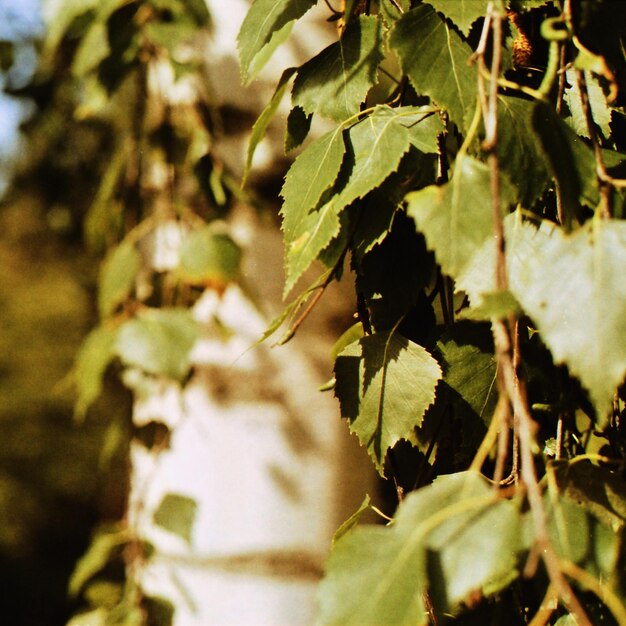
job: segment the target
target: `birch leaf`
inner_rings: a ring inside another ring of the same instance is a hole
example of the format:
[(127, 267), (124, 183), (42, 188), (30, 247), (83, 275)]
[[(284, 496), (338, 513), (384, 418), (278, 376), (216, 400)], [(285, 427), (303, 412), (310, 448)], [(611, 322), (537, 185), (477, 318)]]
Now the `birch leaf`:
[(313, 113), (340, 122), (358, 113), (360, 105), (364, 101), (369, 90), (376, 81), (376, 70), (383, 58), (381, 22), (376, 17), (363, 15), (351, 22), (339, 41), (333, 43), (308, 62), (301, 66), (295, 79), (292, 94), (292, 105), (301, 107), (307, 114)]
[(393, 332), (383, 332), (367, 336), (351, 344), (339, 354), (335, 366), (336, 385), (335, 390), (341, 404), (342, 416), (350, 420), (350, 428), (359, 438), (361, 445), (366, 446), (379, 473), (383, 473), (385, 457), (388, 449), (402, 439), (415, 442), (414, 428), (421, 425), (424, 413), (435, 400), (435, 389), (441, 376), (441, 370), (436, 360), (422, 347)]
[(448, 111), (452, 120), (464, 131), (476, 107), (477, 81), (475, 66), (468, 66), (468, 60), (472, 53), (471, 47), (428, 5), (421, 5), (401, 17), (391, 31), (390, 46), (398, 55), (404, 72), (409, 78), (418, 93), (429, 96), (439, 105)]

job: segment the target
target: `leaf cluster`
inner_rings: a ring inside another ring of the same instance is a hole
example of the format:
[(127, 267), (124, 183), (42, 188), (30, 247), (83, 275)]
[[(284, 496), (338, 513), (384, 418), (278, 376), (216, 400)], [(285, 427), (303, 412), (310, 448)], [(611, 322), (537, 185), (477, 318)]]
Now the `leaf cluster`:
[[(334, 388), (342, 413), (382, 476), (395, 480), (398, 493), (409, 491), (388, 528), (353, 527), (336, 543), (322, 590), (321, 624), (435, 624), (454, 614), (459, 623), (484, 609), (497, 616), (502, 599), (513, 597), (528, 610), (538, 611), (552, 573), (538, 572), (530, 596), (522, 598), (537, 542), (548, 541), (555, 549), (547, 570), (563, 572), (577, 587), (597, 595), (585, 601), (589, 613), (607, 606), (618, 623), (624, 623), (623, 587), (619, 574), (622, 518), (610, 518), (592, 504), (599, 482), (625, 496), (620, 470), (623, 466), (626, 290), (619, 268), (626, 262), (626, 228), (623, 218), (623, 92), (624, 48), (611, 20), (622, 20), (622, 9), (610, 3), (515, 0), (382, 0), (329, 5), (329, 21), (337, 26), (337, 41), (300, 66), (285, 71), (269, 104), (253, 128), (248, 164), (270, 120), (291, 85), (291, 108), (284, 137), (287, 150), (304, 145), (284, 178), (281, 213), (285, 248), (286, 297), (316, 260), (326, 267), (321, 279), (298, 295), (269, 329), (268, 336), (288, 320), (290, 338), (331, 280), (341, 278), (347, 262), (354, 281), (359, 325), (346, 331), (334, 351)], [(535, 434), (531, 454), (538, 469), (543, 503), (531, 505), (548, 521), (531, 523), (524, 492), (489, 489), (475, 471), (520, 485), (520, 476), (518, 406), (504, 390), (499, 323), (515, 329), (516, 376), (523, 382)], [(250, 80), (293, 26), (316, 2), (256, 0), (252, 6), (238, 38), (243, 79)], [(420, 450), (412, 479), (403, 485), (397, 471), (401, 440)], [(558, 478), (572, 466), (580, 482), (576, 498)], [(543, 623), (563, 623), (570, 605), (556, 603)], [(307, 139), (315, 115), (331, 126), (324, 134)], [(602, 452), (600, 464), (577, 463), (573, 459)], [(492, 22), (496, 12), (505, 32), (497, 38)], [(599, 37), (604, 25), (615, 37)]]

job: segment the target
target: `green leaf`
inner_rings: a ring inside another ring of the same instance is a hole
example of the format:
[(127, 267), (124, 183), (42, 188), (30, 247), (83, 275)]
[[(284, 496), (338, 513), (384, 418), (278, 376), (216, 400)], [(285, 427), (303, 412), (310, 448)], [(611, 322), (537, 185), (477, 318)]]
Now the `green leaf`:
[(307, 214), (299, 223), (293, 239), (289, 239), (285, 233), (286, 252), (285, 256), (286, 276), (284, 291), (284, 297), (291, 291), (297, 281), (308, 268), (341, 232), (341, 221), (332, 198), (318, 209)]
[[(404, 107), (393, 109), (387, 106), (377, 106), (371, 114), (348, 130), (346, 140), (352, 148), (354, 164), (346, 184), (332, 201), (338, 211), (362, 197), (383, 183), (386, 178), (396, 171), (402, 158), (412, 143), (419, 143), (432, 152), (437, 151), (437, 134), (443, 130), (441, 123), (435, 116), (427, 116), (416, 107)], [(425, 132), (418, 134), (420, 128)]]
[(236, 278), (239, 274), (241, 258), (241, 251), (239, 247), (227, 234), (216, 231), (213, 225), (206, 225), (191, 233), (185, 240), (181, 247), (179, 264), (176, 272), (178, 276), (189, 283), (201, 285), (212, 284), (222, 286)]
[(463, 310), (459, 315), (459, 319), (466, 319), (478, 321), (489, 321), (493, 319), (503, 319), (511, 315), (518, 316), (521, 312), (521, 308), (518, 302), (511, 292), (507, 291), (483, 293), (480, 305)]
[(622, 274), (626, 261), (626, 221), (598, 221), (569, 235), (556, 228), (549, 237), (538, 238), (532, 254), (526, 254), (524, 263), (519, 263), (516, 279), (512, 284), (512, 291), (536, 325), (557, 364), (564, 363), (589, 391), (602, 422), (611, 407), (614, 393), (626, 376), (626, 286)]
[(458, 27), (465, 36), (468, 35), (474, 22), (481, 17), (486, 16), (487, 3), (483, 0), (446, 0), (426, 0), (435, 10), (441, 13)]
[(295, 71), (295, 68), (288, 68), (283, 72), (272, 97), (266, 107), (253, 125), (251, 136), (248, 145), (244, 170), (242, 181), (242, 187), (244, 186), (251, 167), (254, 154), (258, 145), (264, 136), (268, 126), (275, 114), (290, 80)]
[(362, 445), (366, 446), (378, 471), (382, 474), (387, 450), (402, 438), (416, 443), (414, 429), (421, 424), (426, 409), (434, 402), (436, 385), (441, 377), (441, 370), (436, 360), (422, 347), (393, 332), (381, 332), (360, 339), (341, 352), (335, 363), (336, 386), (335, 391), (341, 405), (342, 415), (350, 421), (350, 430), (356, 433)]
[[(490, 422), (497, 402), (496, 363), (491, 335), (479, 326), (464, 324), (455, 324), (437, 343), (437, 348), (442, 358), (445, 375), (443, 381), (453, 392), (452, 401), (460, 414), (467, 415), (468, 408), (486, 424)], [(470, 422), (466, 417), (463, 422)]]
[(464, 131), (476, 108), (477, 82), (476, 70), (474, 66), (468, 66), (468, 60), (472, 53), (472, 49), (446, 22), (442, 20), (429, 5), (422, 5), (403, 15), (396, 23), (391, 31), (390, 46), (398, 54), (402, 68), (419, 94), (430, 96), (436, 103), (448, 111), (452, 120)]
[(198, 326), (189, 311), (174, 309), (149, 309), (141, 312), (137, 317), (126, 322), (119, 328), (116, 344), (116, 351), (125, 366), (137, 367), (150, 374), (166, 376), (179, 380), (184, 379), (190, 368), (190, 353), (199, 335)]
[(363, 501), (357, 510), (346, 520), (341, 524), (334, 534), (332, 542), (334, 544), (358, 524), (361, 517), (370, 507), (370, 496), (366, 495)]
[[(626, 287), (621, 277), (621, 270), (626, 262), (626, 222), (596, 220), (571, 234), (545, 224), (539, 229), (520, 221), (519, 215), (513, 215), (505, 221), (505, 234), (507, 245), (507, 266), (510, 290), (526, 312), (533, 320), (556, 364), (565, 364), (589, 391), (602, 425), (611, 406), (613, 395), (626, 376)], [(482, 295), (494, 289), (494, 244), (490, 241), (485, 243), (457, 281), (457, 287), (467, 292), (472, 302), (478, 304)]]
[(551, 465), (559, 492), (592, 513), (606, 526), (616, 532), (623, 528), (626, 521), (626, 483), (618, 474), (603, 467), (586, 462), (567, 463), (554, 461)]
[(102, 21), (96, 21), (81, 39), (72, 64), (72, 72), (77, 78), (81, 78), (98, 66), (98, 64), (110, 54), (110, 49), (106, 24)]
[[(486, 165), (470, 157), (466, 156), (457, 160), (452, 178), (449, 182), (441, 186), (433, 185), (407, 195), (408, 213), (415, 221), (418, 228), (425, 235), (428, 246), (433, 251), (444, 273), (456, 278), (463, 270), (483, 243), (493, 235), (493, 213), (491, 205), (490, 182), (490, 173)], [(512, 203), (515, 195), (511, 185), (502, 177), (502, 203), (505, 210), (507, 203)]]
[(344, 157), (345, 147), (341, 129), (338, 128), (322, 136), (313, 143), (298, 157), (289, 170), (282, 191), (284, 202), (281, 211), (283, 218), (282, 227), (284, 235), (285, 251), (286, 279), (284, 293), (288, 293), (302, 274), (340, 232), (340, 219), (332, 198), (323, 200), (321, 206), (317, 206), (322, 196), (337, 180)]
[(409, 494), (400, 505), (395, 522), (386, 528), (361, 526), (346, 534), (335, 544), (326, 568), (327, 574), (320, 587), (321, 625), (356, 626), (403, 625), (424, 626), (430, 622), (422, 597), (428, 591), (437, 613), (449, 612), (475, 591), (494, 591), (516, 574), (517, 552), (519, 548), (519, 515), (513, 502), (500, 499), (480, 475), (468, 472), (439, 477), (432, 485)]
[(411, 7), (411, 0), (384, 0), (379, 3), (379, 12), (387, 24), (391, 25), (405, 13), (409, 11)]
[[(533, 115), (533, 127), (540, 138), (552, 172), (560, 185), (566, 210), (572, 215), (577, 211), (579, 203), (584, 203), (594, 209), (599, 201), (599, 192), (596, 175), (596, 163), (593, 148), (586, 143), (545, 103), (536, 103)], [(616, 166), (624, 160), (624, 155), (612, 150), (602, 150), (606, 166), (610, 169)]]
[(78, 561), (69, 581), (69, 587), (68, 592), (71, 597), (75, 598), (89, 581), (94, 576), (104, 569), (111, 559), (120, 549), (124, 545), (129, 542), (131, 538), (126, 530), (121, 530), (117, 528), (106, 530), (102, 530), (95, 536), (86, 552)]
[(78, 393), (78, 397), (75, 406), (75, 416), (79, 419), (83, 419), (88, 408), (100, 394), (102, 390), (103, 377), (109, 364), (115, 355), (115, 344), (117, 336), (117, 329), (103, 326), (99, 326), (90, 333), (81, 346), (76, 358), (73, 373)]
[(105, 318), (114, 313), (118, 306), (126, 300), (132, 291), (141, 263), (141, 256), (132, 242), (124, 241), (109, 254), (102, 264), (99, 281), (98, 306), (101, 318)]
[[(250, 69), (256, 58), (270, 42), (273, 36), (291, 23), (301, 17), (316, 4), (318, 0), (255, 0), (248, 12), (243, 22), (237, 38), (242, 79), (247, 84), (251, 77)], [(263, 65), (255, 63), (255, 70), (259, 71)]]
[(376, 70), (383, 58), (382, 45), (382, 24), (376, 17), (363, 15), (350, 23), (338, 42), (333, 43), (308, 62), (301, 66), (295, 79), (292, 94), (292, 105), (301, 107), (307, 114), (315, 113), (339, 122), (356, 115), (370, 88), (376, 81)]
[(194, 499), (180, 494), (170, 493), (166, 493), (163, 497), (158, 507), (153, 514), (154, 523), (158, 526), (182, 538), (189, 544), (191, 544), (193, 527), (196, 517), (198, 505)]
[(498, 104), (498, 143), (497, 147), (499, 159), (502, 169), (517, 189), (516, 197), (524, 207), (531, 207), (535, 201), (544, 191), (549, 181), (550, 176), (543, 146), (536, 133), (531, 131), (534, 103), (524, 99), (507, 96), (500, 96)]
[(281, 211), (283, 218), (282, 228), (287, 245), (303, 232), (301, 222), (305, 220), (310, 211), (316, 207), (323, 193), (331, 187), (337, 179), (345, 153), (345, 148), (341, 127), (330, 131), (317, 139), (304, 150), (293, 163), (288, 172), (281, 192), (284, 202)]
[[(593, 118), (604, 138), (608, 139), (611, 134), (610, 122), (612, 113), (598, 80), (589, 72), (585, 72), (589, 102)], [(580, 93), (575, 71), (571, 69), (566, 72), (566, 77), (570, 87), (564, 91), (564, 99), (571, 113), (571, 126), (578, 135), (590, 139), (589, 133), (587, 128), (586, 117), (583, 111)]]

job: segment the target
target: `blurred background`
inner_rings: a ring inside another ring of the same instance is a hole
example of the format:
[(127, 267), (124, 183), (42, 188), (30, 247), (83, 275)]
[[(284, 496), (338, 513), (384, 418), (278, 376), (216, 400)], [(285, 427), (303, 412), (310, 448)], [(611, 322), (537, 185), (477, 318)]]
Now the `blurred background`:
[[(0, 0), (0, 390), (0, 588), (3, 623), (16, 625), (177, 623), (182, 624), (311, 623), (315, 592), (334, 528), (358, 506), (372, 482), (368, 462), (347, 435), (332, 395), (315, 391), (332, 376), (329, 353), (336, 338), (354, 322), (350, 279), (325, 294), (318, 312), (303, 324), (294, 343), (282, 348), (261, 348), (235, 372), (232, 365), (282, 308), (282, 245), (278, 228), (279, 192), (289, 161), (282, 148), (287, 109), (281, 109), (257, 150), (246, 189), (240, 187), (252, 125), (271, 97), (282, 71), (309, 58), (332, 40), (334, 27), (317, 8), (276, 57), (248, 88), (241, 87), (235, 40), (249, 3), (244, 0), (121, 0), (106, 2), (83, 0)], [(199, 317), (197, 304), (206, 293), (233, 293), (229, 311), (214, 309), (202, 320), (204, 337), (235, 350), (221, 363), (200, 355), (173, 386), (144, 362), (141, 381), (161, 386), (142, 395), (136, 382), (120, 381), (132, 369), (116, 355), (101, 355), (77, 370), (76, 359), (91, 329), (119, 324), (138, 309), (166, 306), (168, 266), (159, 253), (145, 255), (147, 231), (153, 249), (161, 226), (198, 223), (223, 223), (244, 255), (236, 292), (223, 284), (191, 284), (185, 305)], [(117, 277), (123, 284), (105, 320), (98, 292), (103, 260), (130, 232), (132, 246), (142, 252), (142, 272)], [(198, 442), (198, 432), (179, 436), (166, 396), (173, 388), (187, 423), (214, 424), (210, 439), (191, 454), (185, 437)], [(245, 426), (231, 433), (218, 419), (224, 416)], [(226, 449), (226, 465), (203, 465)], [(151, 570), (152, 552), (164, 554), (160, 569)], [(162, 513), (173, 496), (179, 498), (175, 513)], [(151, 604), (145, 588), (152, 586), (159, 601)], [(189, 475), (200, 476), (197, 487), (189, 485)], [(144, 499), (146, 481), (156, 493)], [(243, 338), (231, 346), (224, 336)], [(251, 612), (237, 611), (248, 600)]]

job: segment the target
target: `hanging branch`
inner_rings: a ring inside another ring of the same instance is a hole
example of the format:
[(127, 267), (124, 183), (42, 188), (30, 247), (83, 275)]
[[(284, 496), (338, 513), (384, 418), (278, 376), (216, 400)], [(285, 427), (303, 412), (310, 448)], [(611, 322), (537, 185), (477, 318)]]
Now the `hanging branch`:
[[(519, 444), (521, 479), (527, 491), (535, 530), (535, 553), (541, 555), (550, 579), (558, 595), (576, 618), (579, 626), (591, 626), (589, 619), (562, 572), (559, 559), (549, 539), (546, 516), (534, 464), (533, 448), (536, 426), (530, 411), (524, 382), (518, 376), (515, 364), (514, 348), (516, 341), (517, 326), (513, 318), (507, 320), (493, 319), (492, 324), (496, 352), (499, 392), (513, 407), (514, 425)], [(490, 2), (486, 26), (491, 30), (492, 53), (489, 90), (484, 122), (486, 133), (483, 148), (488, 154), (488, 163), (490, 171), (490, 184), (493, 212), (494, 237), (496, 244), (496, 289), (507, 290), (506, 250), (500, 189), (500, 168), (497, 150), (498, 136), (497, 98), (502, 46), (502, 16)], [(485, 94), (484, 79), (485, 71), (478, 71), (479, 93)], [(484, 44), (477, 56), (479, 64), (485, 70)], [(501, 431), (507, 429), (509, 424), (501, 424)]]

